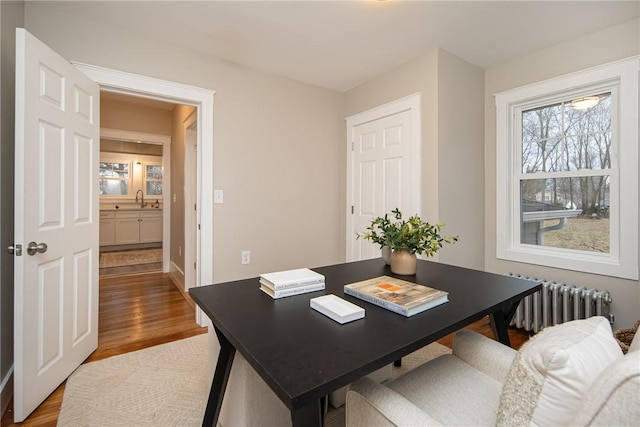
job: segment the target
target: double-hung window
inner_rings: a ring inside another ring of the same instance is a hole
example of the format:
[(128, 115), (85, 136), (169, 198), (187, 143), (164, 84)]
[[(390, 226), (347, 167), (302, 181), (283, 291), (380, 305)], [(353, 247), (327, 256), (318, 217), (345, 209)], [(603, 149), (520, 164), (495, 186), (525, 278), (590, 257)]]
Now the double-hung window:
[(156, 198), (160, 199), (163, 194), (163, 188), (164, 172), (161, 157), (136, 154), (122, 153), (102, 152), (100, 156), (99, 185), (99, 193), (103, 200), (107, 199), (122, 200), (136, 198), (141, 190), (145, 198)]
[(637, 57), (496, 94), (497, 145), (497, 258), (632, 279), (638, 279), (638, 74), (640, 61)]
[(126, 196), (129, 194), (129, 190), (131, 183), (131, 161), (100, 161), (99, 178), (99, 194), (102, 196)]
[(163, 193), (163, 166), (160, 164), (155, 164), (145, 163), (144, 181), (145, 195), (150, 196), (161, 196)]

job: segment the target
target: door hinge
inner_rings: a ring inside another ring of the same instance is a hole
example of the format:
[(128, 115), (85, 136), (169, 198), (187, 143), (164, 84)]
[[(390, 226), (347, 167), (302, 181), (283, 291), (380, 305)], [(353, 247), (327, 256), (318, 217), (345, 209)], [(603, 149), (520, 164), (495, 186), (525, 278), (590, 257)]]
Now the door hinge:
[(198, 224), (198, 230), (202, 229), (201, 228), (200, 224)]
[(354, 207), (352, 204), (351, 209), (351, 213), (353, 216), (354, 212)]
[(196, 269), (196, 265), (197, 265), (195, 261), (193, 265), (194, 271)]
[(197, 203), (194, 203), (194, 210), (197, 210)]
[(352, 151), (356, 150), (355, 149), (355, 141), (352, 141)]

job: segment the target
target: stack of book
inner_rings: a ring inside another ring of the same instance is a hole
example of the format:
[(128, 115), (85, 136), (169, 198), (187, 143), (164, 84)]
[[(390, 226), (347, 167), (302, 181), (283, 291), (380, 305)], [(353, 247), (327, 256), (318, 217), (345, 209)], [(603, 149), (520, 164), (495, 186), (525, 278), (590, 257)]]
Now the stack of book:
[(323, 275), (306, 268), (298, 269), (261, 274), (259, 278), (260, 285), (260, 289), (274, 299), (323, 290), (325, 289), (325, 279)]
[(405, 316), (409, 317), (448, 302), (448, 292), (422, 285), (387, 276), (381, 276), (372, 279), (350, 284), (344, 285), (344, 293), (355, 297)]

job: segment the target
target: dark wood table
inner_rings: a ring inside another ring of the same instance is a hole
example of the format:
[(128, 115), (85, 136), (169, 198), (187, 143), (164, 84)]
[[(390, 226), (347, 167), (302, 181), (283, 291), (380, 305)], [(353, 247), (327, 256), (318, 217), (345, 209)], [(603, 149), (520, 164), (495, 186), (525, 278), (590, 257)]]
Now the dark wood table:
[[(325, 276), (326, 288), (322, 291), (274, 300), (260, 290), (257, 278), (189, 289), (190, 295), (211, 320), (221, 348), (202, 426), (216, 426), (236, 349), (240, 353), (290, 410), (293, 426), (322, 426), (324, 398), (330, 393), (441, 338), (489, 315), (497, 340), (509, 346), (507, 327), (520, 299), (540, 289), (540, 284), (532, 281), (427, 261), (419, 260), (417, 274), (413, 276), (395, 276), (380, 258), (312, 269)], [(444, 290), (449, 292), (449, 302), (408, 318), (344, 294), (343, 285), (382, 275), (389, 275)], [(334, 294), (364, 308), (366, 318), (342, 325), (310, 308), (309, 300), (324, 294)]]

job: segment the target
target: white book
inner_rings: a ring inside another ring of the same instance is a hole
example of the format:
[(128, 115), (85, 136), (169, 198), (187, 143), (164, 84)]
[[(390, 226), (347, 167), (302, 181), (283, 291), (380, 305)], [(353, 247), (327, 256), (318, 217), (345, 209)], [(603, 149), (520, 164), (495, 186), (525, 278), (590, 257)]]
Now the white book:
[(363, 318), (365, 317), (365, 310), (360, 307), (333, 294), (331, 294), (313, 298), (310, 301), (310, 307), (337, 322), (342, 324)]
[(278, 290), (274, 290), (264, 285), (259, 286), (261, 290), (270, 296), (275, 299), (291, 296), (317, 291), (324, 290), (325, 286), (324, 282), (308, 285), (295, 287)]
[(290, 270), (261, 274), (260, 277), (260, 282), (264, 285), (266, 285), (272, 289), (277, 290), (293, 287), (323, 283), (325, 279), (324, 276), (307, 268), (303, 268), (299, 269)]

